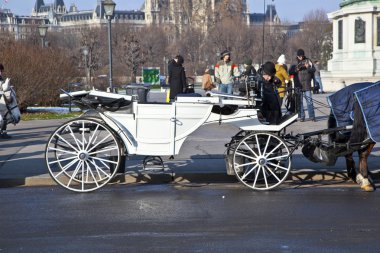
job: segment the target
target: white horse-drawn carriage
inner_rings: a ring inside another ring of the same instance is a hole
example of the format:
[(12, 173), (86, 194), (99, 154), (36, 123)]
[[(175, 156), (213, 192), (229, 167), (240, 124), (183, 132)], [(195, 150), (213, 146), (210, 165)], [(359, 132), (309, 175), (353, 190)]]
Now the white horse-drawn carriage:
[(178, 154), (182, 145), (188, 136), (202, 125), (227, 123), (239, 127), (242, 131), (232, 138), (227, 152), (232, 162), (233, 171), (238, 179), (245, 185), (256, 190), (268, 190), (280, 185), (287, 177), (291, 167), (291, 151), (286, 143), (278, 134), (297, 119), (297, 115), (286, 115), (279, 125), (269, 125), (260, 115), (260, 110), (255, 105), (255, 99), (217, 94), (205, 97), (178, 97), (174, 103), (140, 103), (131, 96), (110, 93), (92, 90), (60, 95), (64, 99), (69, 97), (80, 106), (89, 109), (80, 117), (63, 124), (51, 135), (46, 148), (46, 161), (50, 175), (60, 185), (70, 190), (80, 192), (89, 192), (100, 188), (108, 183), (114, 177), (126, 156), (136, 155), (151, 156), (170, 156)]

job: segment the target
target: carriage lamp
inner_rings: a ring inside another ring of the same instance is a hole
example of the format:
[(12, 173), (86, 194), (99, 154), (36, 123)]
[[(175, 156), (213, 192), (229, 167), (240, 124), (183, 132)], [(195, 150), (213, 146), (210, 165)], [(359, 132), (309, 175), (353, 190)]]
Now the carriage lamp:
[(105, 11), (105, 15), (108, 21), (108, 33), (109, 53), (109, 86), (110, 92), (113, 92), (113, 88), (112, 71), (112, 39), (111, 34), (112, 36), (111, 29), (111, 22), (114, 16), (114, 12), (116, 4), (111, 0), (107, 0), (103, 2), (103, 6)]
[(42, 43), (42, 48), (46, 47), (45, 46), (45, 39), (47, 32), (48, 28), (49, 27), (45, 25), (42, 25), (38, 26), (39, 37), (40, 35)]

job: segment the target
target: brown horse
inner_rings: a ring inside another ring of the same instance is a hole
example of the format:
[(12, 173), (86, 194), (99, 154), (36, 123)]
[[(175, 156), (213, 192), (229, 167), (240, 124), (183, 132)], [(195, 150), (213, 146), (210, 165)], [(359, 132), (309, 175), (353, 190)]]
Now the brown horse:
[[(363, 191), (370, 192), (376, 189), (372, 179), (368, 170), (368, 165), (367, 160), (373, 149), (376, 143), (369, 139), (365, 123), (363, 114), (357, 101), (354, 104), (354, 121), (352, 130), (344, 133), (340, 132), (336, 132), (329, 135), (331, 141), (338, 143), (345, 144), (346, 147), (341, 149), (337, 151), (337, 155), (340, 156), (344, 155), (346, 160), (346, 166), (348, 175), (354, 182), (358, 183)], [(331, 112), (328, 122), (328, 127), (332, 128), (337, 126), (335, 118)], [(359, 155), (359, 168), (356, 168), (355, 162), (353, 158), (353, 153), (357, 151)]]

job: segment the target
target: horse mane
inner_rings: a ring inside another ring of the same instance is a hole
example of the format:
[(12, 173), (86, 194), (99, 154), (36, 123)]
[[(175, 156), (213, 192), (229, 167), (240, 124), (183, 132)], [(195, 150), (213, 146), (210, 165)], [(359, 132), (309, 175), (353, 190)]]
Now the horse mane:
[(364, 141), (367, 137), (368, 136), (367, 131), (367, 130), (364, 118), (363, 113), (358, 102), (356, 101), (355, 100), (354, 107), (354, 118), (353, 127), (349, 141), (352, 143), (360, 143)]

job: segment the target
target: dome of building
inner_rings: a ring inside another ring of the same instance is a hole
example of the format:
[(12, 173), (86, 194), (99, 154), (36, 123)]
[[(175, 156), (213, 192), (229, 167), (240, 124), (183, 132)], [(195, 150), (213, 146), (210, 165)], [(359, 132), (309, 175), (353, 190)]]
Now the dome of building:
[(347, 6), (358, 5), (368, 3), (374, 4), (376, 3), (380, 4), (380, 0), (342, 0), (342, 3), (340, 3), (340, 7), (342, 8)]

